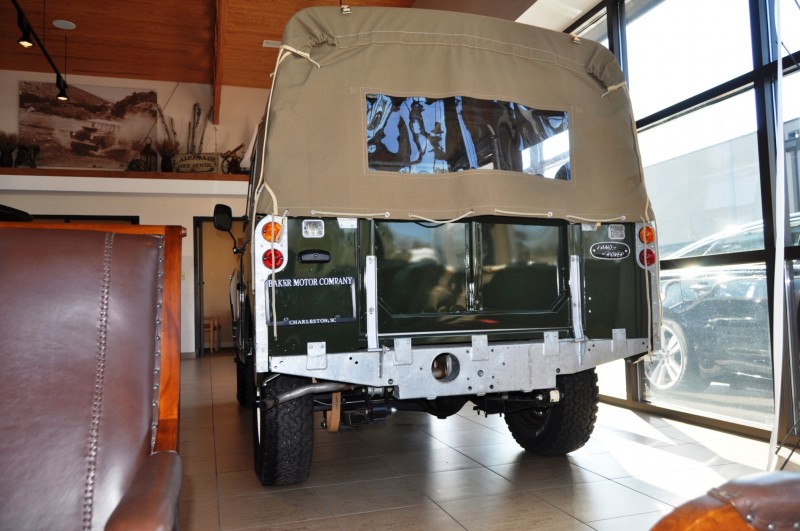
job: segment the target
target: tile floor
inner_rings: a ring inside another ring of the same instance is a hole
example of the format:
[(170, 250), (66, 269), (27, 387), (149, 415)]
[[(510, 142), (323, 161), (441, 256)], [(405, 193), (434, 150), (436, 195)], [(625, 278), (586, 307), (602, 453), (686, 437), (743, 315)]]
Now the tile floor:
[[(208, 357), (182, 360), (180, 453), (185, 467), (180, 512), (182, 530), (277, 529), (317, 529), (558, 530), (645, 531), (673, 507), (729, 479), (765, 468), (768, 451), (767, 444), (607, 405), (601, 404), (594, 436), (585, 447), (565, 457), (545, 458), (526, 455), (511, 437), (502, 418), (479, 416), (469, 408), (443, 421), (422, 413), (397, 413), (389, 421), (335, 434), (319, 429), (315, 434), (315, 453), (310, 477), (304, 484), (275, 488), (261, 487), (253, 471), (249, 413), (235, 401), (235, 369), (232, 354), (222, 351)], [(789, 467), (800, 470), (794, 461)]]

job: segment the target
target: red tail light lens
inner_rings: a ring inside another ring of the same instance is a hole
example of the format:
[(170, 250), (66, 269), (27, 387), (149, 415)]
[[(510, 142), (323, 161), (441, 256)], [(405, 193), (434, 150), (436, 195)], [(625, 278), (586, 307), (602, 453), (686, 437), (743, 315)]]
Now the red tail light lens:
[(656, 262), (656, 254), (653, 250), (649, 249), (645, 249), (640, 252), (639, 256), (639, 260), (641, 264), (648, 267), (654, 265)]
[(283, 264), (284, 260), (284, 256), (279, 250), (275, 249), (272, 249), (265, 251), (262, 257), (262, 262), (267, 268), (274, 269), (280, 268)]

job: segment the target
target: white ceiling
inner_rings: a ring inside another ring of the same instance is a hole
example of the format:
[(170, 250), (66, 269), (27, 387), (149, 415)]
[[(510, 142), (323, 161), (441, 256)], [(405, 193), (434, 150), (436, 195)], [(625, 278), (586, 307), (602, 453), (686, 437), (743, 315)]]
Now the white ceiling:
[(576, 20), (586, 13), (600, 1), (598, 0), (537, 0), (534, 4), (523, 13), (517, 20), (517, 22), (538, 26), (558, 31), (562, 31), (568, 27)]

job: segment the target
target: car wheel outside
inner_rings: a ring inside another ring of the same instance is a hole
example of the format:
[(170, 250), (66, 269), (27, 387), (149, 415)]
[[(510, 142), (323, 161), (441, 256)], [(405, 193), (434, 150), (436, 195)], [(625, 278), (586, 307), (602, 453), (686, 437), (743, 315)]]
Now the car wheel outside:
[(526, 451), (539, 455), (553, 456), (566, 454), (582, 447), (589, 439), (594, 428), (598, 407), (599, 394), (595, 370), (591, 369), (574, 374), (557, 376), (557, 386), (562, 394), (561, 401), (552, 407), (524, 410), (506, 415), (505, 419), (512, 436)]
[(661, 391), (667, 391), (682, 387), (700, 391), (708, 385), (699, 373), (697, 361), (690, 356), (684, 332), (678, 324), (670, 320), (664, 320), (662, 324), (662, 349), (651, 354), (651, 361), (646, 361), (644, 365), (645, 376), (652, 388)]
[(261, 387), (261, 405), (253, 408), (254, 465), (256, 474), (261, 484), (267, 486), (299, 483), (307, 479), (311, 465), (313, 450), (313, 396), (309, 395), (285, 402), (265, 411), (263, 407), (264, 402), (308, 383), (305, 379), (287, 376), (280, 376)]

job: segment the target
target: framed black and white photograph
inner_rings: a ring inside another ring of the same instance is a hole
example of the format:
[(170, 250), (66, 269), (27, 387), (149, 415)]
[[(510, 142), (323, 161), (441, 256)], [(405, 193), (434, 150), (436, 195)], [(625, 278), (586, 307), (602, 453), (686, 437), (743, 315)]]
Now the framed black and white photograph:
[(137, 158), (148, 136), (155, 145), (157, 130), (157, 94), (154, 90), (95, 86), (69, 85), (69, 100), (65, 102), (56, 99), (57, 90), (55, 83), (22, 81), (19, 84), (19, 133), (20, 143), (29, 146), (38, 146), (37, 167), (125, 170), (131, 160)]

